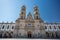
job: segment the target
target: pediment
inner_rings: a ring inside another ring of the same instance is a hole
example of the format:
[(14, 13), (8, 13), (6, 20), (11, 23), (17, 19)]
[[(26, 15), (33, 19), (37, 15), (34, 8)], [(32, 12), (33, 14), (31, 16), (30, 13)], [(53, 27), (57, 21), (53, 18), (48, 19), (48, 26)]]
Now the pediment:
[(31, 14), (30, 11), (27, 17), (28, 20), (33, 19)]

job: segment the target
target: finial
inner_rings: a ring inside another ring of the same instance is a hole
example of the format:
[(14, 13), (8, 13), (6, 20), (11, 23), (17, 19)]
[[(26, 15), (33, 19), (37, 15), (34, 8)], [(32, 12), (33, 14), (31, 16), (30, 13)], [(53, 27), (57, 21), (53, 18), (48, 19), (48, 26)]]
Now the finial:
[(22, 8), (26, 8), (24, 4), (22, 7)]
[(35, 3), (34, 8), (38, 8), (38, 7)]

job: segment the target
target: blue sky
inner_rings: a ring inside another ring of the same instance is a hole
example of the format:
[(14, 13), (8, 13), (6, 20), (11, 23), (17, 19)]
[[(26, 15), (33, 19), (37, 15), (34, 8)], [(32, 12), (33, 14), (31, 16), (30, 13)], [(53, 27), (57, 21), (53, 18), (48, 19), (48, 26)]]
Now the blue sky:
[(19, 16), (21, 8), (23, 5), (26, 5), (26, 13), (27, 15), (30, 11), (33, 16), (34, 12), (33, 11), (34, 5), (37, 5), (39, 9), (40, 17), (46, 22), (60, 22), (60, 0), (0, 0), (0, 22), (4, 21), (5, 22), (9, 21), (8, 22), (14, 21), (13, 22), (19, 17)]

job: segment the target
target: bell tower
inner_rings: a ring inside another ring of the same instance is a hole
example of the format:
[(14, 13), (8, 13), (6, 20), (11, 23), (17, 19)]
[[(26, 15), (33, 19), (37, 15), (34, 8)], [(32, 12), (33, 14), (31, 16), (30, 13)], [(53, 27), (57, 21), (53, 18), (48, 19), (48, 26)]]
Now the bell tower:
[(37, 19), (35, 20), (39, 19), (39, 11), (37, 6), (34, 6), (34, 19)]
[(24, 4), (21, 9), (20, 17), (21, 19), (25, 19), (26, 17), (26, 8)]

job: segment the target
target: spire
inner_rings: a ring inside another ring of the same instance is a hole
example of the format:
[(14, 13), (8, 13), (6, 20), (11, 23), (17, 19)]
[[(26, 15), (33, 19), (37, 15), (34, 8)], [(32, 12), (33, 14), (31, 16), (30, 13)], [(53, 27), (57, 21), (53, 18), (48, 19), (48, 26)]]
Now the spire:
[(39, 15), (40, 17), (39, 13), (38, 8), (35, 4), (34, 9), (34, 19), (39, 19), (40, 18)]
[(40, 20), (40, 22), (44, 22), (43, 21), (40, 16), (39, 13), (38, 6), (35, 5), (34, 8), (34, 19), (36, 20)]
[(34, 11), (38, 11), (38, 6), (36, 4), (34, 7)]
[(29, 15), (28, 13), (27, 19), (33, 19), (31, 13), (29, 11)]
[(25, 5), (24, 4), (21, 8), (21, 11), (25, 11), (26, 9)]
[(24, 4), (21, 8), (20, 18), (23, 19), (27, 18), (26, 17), (26, 8)]

